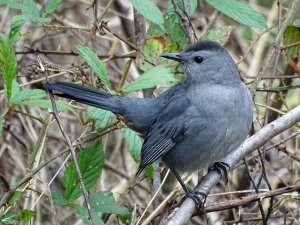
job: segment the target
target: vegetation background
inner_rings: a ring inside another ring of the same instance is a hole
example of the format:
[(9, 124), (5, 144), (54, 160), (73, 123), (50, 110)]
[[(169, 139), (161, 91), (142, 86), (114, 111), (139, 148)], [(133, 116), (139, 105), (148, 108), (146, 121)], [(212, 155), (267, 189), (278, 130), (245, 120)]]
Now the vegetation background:
[[(0, 0), (0, 214), (0, 224), (156, 224), (167, 223), (173, 210), (180, 205), (184, 194), (180, 187), (171, 187), (172, 181), (164, 182), (165, 171), (160, 163), (150, 166), (137, 181), (133, 180), (140, 158), (139, 154), (143, 138), (129, 129), (110, 112), (64, 100), (56, 100), (62, 127), (69, 137), (63, 136), (52, 113), (52, 105), (42, 86), (48, 74), (50, 81), (68, 81), (105, 89), (116, 94), (140, 97), (154, 97), (182, 79), (184, 75), (178, 64), (159, 57), (163, 52), (179, 52), (190, 43), (208, 39), (218, 41), (229, 50), (241, 73), (241, 77), (249, 86), (255, 101), (252, 135), (269, 123), (286, 114), (299, 103), (300, 45), (300, 0), (248, 0), (243, 2), (234, 0), (182, 0), (152, 1), (148, 0), (66, 1)], [(221, 180), (211, 191), (206, 201), (204, 211), (199, 217), (195, 213), (188, 224), (299, 224), (300, 203), (298, 193), (299, 187), (299, 124), (296, 124), (251, 153), (231, 169), (228, 184)], [(70, 138), (82, 175), (79, 180), (74, 160), (66, 141)], [(191, 188), (197, 184), (197, 173), (187, 179)], [(84, 181), (86, 192), (80, 186), (80, 180)], [(259, 197), (262, 192), (268, 199)], [(89, 200), (82, 196), (89, 195)]]

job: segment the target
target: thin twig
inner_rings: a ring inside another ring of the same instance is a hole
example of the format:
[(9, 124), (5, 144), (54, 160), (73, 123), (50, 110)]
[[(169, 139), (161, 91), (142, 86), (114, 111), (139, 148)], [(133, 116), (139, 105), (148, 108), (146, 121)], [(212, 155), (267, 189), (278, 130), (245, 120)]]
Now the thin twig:
[[(289, 186), (281, 188), (266, 192), (251, 195), (232, 200), (214, 205), (205, 207), (204, 211), (208, 213), (209, 212), (223, 211), (224, 210), (235, 208), (247, 205), (251, 202), (258, 201), (262, 201), (263, 199), (272, 197), (300, 190), (300, 184), (297, 185)], [(298, 193), (294, 196), (298, 198)]]
[[(77, 160), (75, 150), (71, 141), (63, 127), (61, 119), (60, 119), (53, 94), (51, 90), (48, 90), (49, 95), (52, 106), (52, 113), (63, 135), (66, 140), (72, 156), (74, 163), (78, 176), (80, 184), (82, 190), (86, 205), (89, 216), (89, 219), (92, 225), (96, 224), (95, 223), (93, 216), (89, 197), (88, 192), (83, 181), (83, 177)], [(44, 68), (41, 61), (39, 59), (39, 61), (42, 71), (45, 71), (46, 79), (46, 81), (50, 81), (48, 79), (48, 71), (44, 69)]]
[[(175, 11), (181, 21), (182, 24), (182, 28), (188, 40), (188, 43), (191, 44), (193, 43), (192, 38), (192, 30), (189, 25), (189, 22), (185, 15), (181, 11), (177, 4), (178, 3), (174, 0), (171, 0)], [(185, 7), (188, 7), (187, 4), (188, 3), (184, 3)], [(186, 10), (186, 9), (187, 8), (183, 9)], [(182, 0), (184, 1), (186, 0)]]

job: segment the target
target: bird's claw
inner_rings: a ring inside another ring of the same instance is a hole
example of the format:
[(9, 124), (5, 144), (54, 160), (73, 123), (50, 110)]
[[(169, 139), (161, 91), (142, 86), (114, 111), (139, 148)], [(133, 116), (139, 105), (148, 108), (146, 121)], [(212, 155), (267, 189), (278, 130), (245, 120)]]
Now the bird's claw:
[[(186, 197), (187, 197), (193, 200), (193, 202), (194, 202), (198, 213), (200, 213), (200, 211), (202, 208), (205, 202), (207, 195), (204, 193), (198, 191), (194, 191), (188, 190), (187, 194), (186, 192)], [(204, 197), (204, 201), (201, 200), (200, 196), (203, 196)]]
[(228, 172), (230, 169), (230, 165), (224, 162), (215, 162), (212, 167), (211, 170), (215, 170), (223, 177), (224, 175), (225, 180), (226, 185), (228, 182)]

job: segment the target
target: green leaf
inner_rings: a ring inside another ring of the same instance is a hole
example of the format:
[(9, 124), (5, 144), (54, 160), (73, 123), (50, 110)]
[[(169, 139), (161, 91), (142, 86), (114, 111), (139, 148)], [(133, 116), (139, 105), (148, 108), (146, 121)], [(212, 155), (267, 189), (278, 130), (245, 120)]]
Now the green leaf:
[(232, 31), (234, 27), (232, 26), (225, 26), (217, 28), (216, 28), (209, 31), (203, 35), (200, 39), (201, 40), (210, 40), (218, 42), (222, 44), (223, 44), (227, 43), (229, 38), (230, 34)]
[[(12, 92), (11, 97), (9, 101), (12, 105), (21, 105), (36, 106), (42, 108), (51, 109), (52, 105), (50, 100), (40, 99), (42, 98), (46, 96), (46, 95), (45, 91), (38, 89), (28, 89), (20, 90), (19, 85), (16, 81), (17, 80), (13, 80), (12, 83)], [(55, 101), (58, 111), (68, 110), (69, 111), (76, 115), (76, 113), (72, 107), (71, 107), (67, 104), (59, 100)]]
[(45, 97), (46, 95), (45, 91), (38, 89), (25, 89), (13, 94), (10, 99), (9, 102), (13, 105), (18, 105), (22, 103), (23, 101), (28, 100), (35, 100), (40, 99)]
[(165, 20), (165, 29), (171, 43), (178, 43), (181, 48), (183, 48), (187, 46), (187, 39), (185, 33), (183, 29), (179, 18), (177, 14), (173, 11), (172, 11), (170, 12), (169, 12)]
[(78, 45), (76, 47), (80, 54), (86, 61), (89, 65), (95, 72), (98, 77), (102, 82), (107, 89), (111, 89), (111, 85), (108, 79), (107, 75), (107, 71), (104, 65), (100, 60), (97, 55), (92, 49), (88, 47), (85, 47)]
[(3, 128), (4, 122), (5, 122), (3, 117), (1, 115), (0, 117), (0, 136), (2, 136)]
[(150, 22), (149, 27), (147, 30), (147, 34), (150, 36), (162, 36), (166, 33), (165, 32), (161, 27), (161, 26), (158, 25)]
[(60, 4), (61, 4), (62, 0), (51, 0), (46, 6), (44, 12), (44, 16), (46, 16), (52, 13), (57, 9)]
[[(288, 46), (296, 43), (300, 41), (300, 29), (299, 27), (291, 26), (287, 26), (284, 32), (283, 37), (283, 42), (285, 46)], [(299, 57), (300, 59), (300, 46), (299, 44), (292, 47), (288, 48), (285, 50), (285, 54), (289, 61), (295, 57)]]
[(153, 179), (154, 170), (154, 166), (151, 164), (152, 165), (148, 165), (145, 169), (145, 172), (146, 176), (150, 178), (151, 179)]
[[(95, 183), (96, 183), (100, 176), (103, 168), (104, 162), (104, 154), (102, 145), (98, 142), (91, 145), (86, 147), (79, 153), (77, 157), (81, 173), (82, 173), (84, 183), (88, 191)], [(67, 167), (62, 181), (63, 185), (66, 189), (65, 197), (68, 202), (70, 202), (76, 199), (82, 195), (82, 191), (80, 187), (79, 179), (75, 168), (74, 161), (67, 166)]]
[(65, 206), (63, 205), (67, 205), (70, 203), (65, 199), (66, 198), (59, 193), (57, 192), (52, 192), (51, 195), (52, 195), (52, 199), (55, 204)]
[(267, 26), (265, 18), (258, 12), (252, 8), (248, 5), (244, 3), (239, 2), (235, 0), (206, 0), (206, 2), (229, 17), (230, 17), (240, 23), (251, 27), (262, 28), (267, 28)]
[(108, 213), (119, 214), (128, 214), (129, 212), (125, 209), (122, 207), (121, 207), (116, 203), (114, 198), (112, 192), (108, 191), (102, 191), (104, 192), (91, 193), (90, 197), (91, 203), (91, 208), (96, 212)]
[(10, 43), (14, 44), (15, 42), (19, 40), (21, 35), (20, 36), (20, 31), (21, 27), (24, 23), (23, 17), (21, 16), (16, 16), (12, 17), (10, 29), (9, 36), (8, 36)]
[(146, 19), (150, 21), (152, 23), (159, 25), (162, 30), (164, 29), (163, 26), (164, 21), (163, 16), (160, 10), (159, 9), (152, 1), (148, 0), (131, 0), (133, 6), (137, 11), (140, 14)]
[(23, 210), (19, 213), (18, 218), (18, 219), (21, 223), (21, 221), (24, 222), (28, 222), (36, 213), (36, 212), (29, 210)]
[(39, 23), (45, 23), (49, 21), (49, 19), (44, 17), (41, 17), (40, 12), (36, 4), (33, 0), (24, 0), (22, 6), (21, 10), (24, 17), (24, 21), (29, 21)]
[[(188, 6), (189, 12), (187, 13), (191, 16), (195, 11), (197, 6), (197, 0), (188, 0), (186, 1)], [(168, 12), (171, 13), (169, 12), (175, 13), (175, 10), (173, 4), (171, 0), (168, 1), (167, 9), (168, 7)], [(183, 5), (182, 0), (177, 0), (175, 1), (178, 6), (180, 10), (184, 10), (184, 9)]]
[(36, 212), (29, 210), (21, 210), (18, 214), (15, 212), (9, 212), (5, 214), (0, 217), (0, 224), (3, 225), (16, 225), (22, 223), (20, 222), (25, 222), (25, 223), (29, 221), (36, 213)]
[[(184, 31), (182, 25), (182, 23), (178, 15), (175, 11), (173, 4), (171, 0), (168, 1), (167, 10), (167, 17), (166, 15), (164, 24), (166, 32), (169, 38), (169, 42), (172, 43), (177, 43), (182, 49), (186, 47), (187, 45), (187, 39)], [(189, 11), (188, 14), (191, 15), (195, 12), (197, 5), (197, 1), (195, 0), (187, 0), (187, 3), (189, 7)], [(183, 5), (182, 0), (176, 0), (176, 3), (181, 11), (184, 9)]]
[(140, 153), (141, 155), (141, 150), (143, 142), (143, 139), (134, 131), (128, 128), (123, 128), (125, 129), (122, 129), (123, 136), (125, 140), (129, 143), (129, 151), (131, 155), (135, 161), (136, 162), (140, 162), (141, 158)]
[[(81, 218), (86, 225), (90, 225), (91, 224), (89, 219), (89, 215), (87, 210), (86, 205), (81, 206), (76, 204), (73, 204), (72, 206), (77, 214), (81, 216)], [(95, 213), (93, 209), (91, 209), (91, 213), (95, 222), (96, 225), (104, 225), (104, 223), (100, 217)]]
[(139, 68), (144, 71), (147, 71), (153, 68), (153, 65), (157, 65), (162, 59), (160, 56), (164, 51), (166, 47), (166, 41), (164, 38), (158, 37), (153, 37), (144, 41), (143, 45), (141, 47), (140, 51), (141, 53), (137, 60)]
[(155, 87), (156, 85), (167, 84), (173, 83), (178, 81), (174, 76), (168, 69), (161, 65), (157, 65), (159, 66), (154, 67), (140, 76), (138, 79), (124, 87), (122, 90), (124, 92), (128, 92), (142, 89)]
[(17, 213), (13, 212), (7, 212), (7, 213), (1, 216), (0, 219), (0, 224), (3, 225), (11, 225), (11, 224), (15, 225), (19, 224), (17, 218)]
[(19, 200), (22, 196), (22, 192), (18, 191), (16, 191), (13, 196), (10, 200), (8, 204), (10, 206), (11, 206)]
[(9, 8), (16, 9), (20, 9), (22, 8), (22, 4), (17, 0), (0, 0), (0, 5), (2, 4), (6, 4)]
[(0, 0), (0, 5), (3, 4), (7, 4), (8, 7), (15, 9), (21, 10), (22, 14), (17, 16), (20, 18), (22, 18), (24, 23), (27, 22), (45, 23), (49, 21), (49, 19), (41, 16), (40, 15), (39, 9), (37, 7), (36, 3), (32, 0), (15, 1), (13, 0)]
[(12, 83), (12, 82), (16, 75), (17, 71), (17, 67), (16, 58), (11, 44), (8, 38), (0, 34), (0, 73), (2, 74), (4, 81), (4, 85), (7, 98), (9, 99), (11, 95)]
[(117, 121), (115, 120), (115, 116), (112, 112), (105, 110), (94, 107), (89, 107), (87, 111), (88, 116), (91, 120), (95, 121), (96, 130), (97, 129), (102, 129), (106, 127), (109, 121)]

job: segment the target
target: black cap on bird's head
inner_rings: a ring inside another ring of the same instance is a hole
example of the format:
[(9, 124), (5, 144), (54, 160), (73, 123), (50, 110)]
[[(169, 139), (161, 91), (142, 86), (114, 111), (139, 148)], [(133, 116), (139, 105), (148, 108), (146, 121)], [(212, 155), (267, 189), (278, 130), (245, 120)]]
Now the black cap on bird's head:
[(240, 82), (240, 76), (235, 64), (232, 58), (228, 52), (219, 43), (212, 41), (200, 41), (196, 43), (191, 45), (184, 49), (179, 53), (167, 53), (160, 55), (162, 57), (177, 61), (181, 63), (183, 69), (189, 78), (196, 82), (198, 81), (203, 82), (217, 83), (232, 82)]
[(210, 51), (223, 52), (226, 50), (218, 43), (213, 41), (207, 40), (205, 41), (200, 41), (196, 43), (189, 46), (182, 51), (182, 53), (165, 53), (160, 56), (162, 57), (180, 62), (182, 62), (182, 59), (181, 54), (184, 53), (192, 52), (197, 51)]

